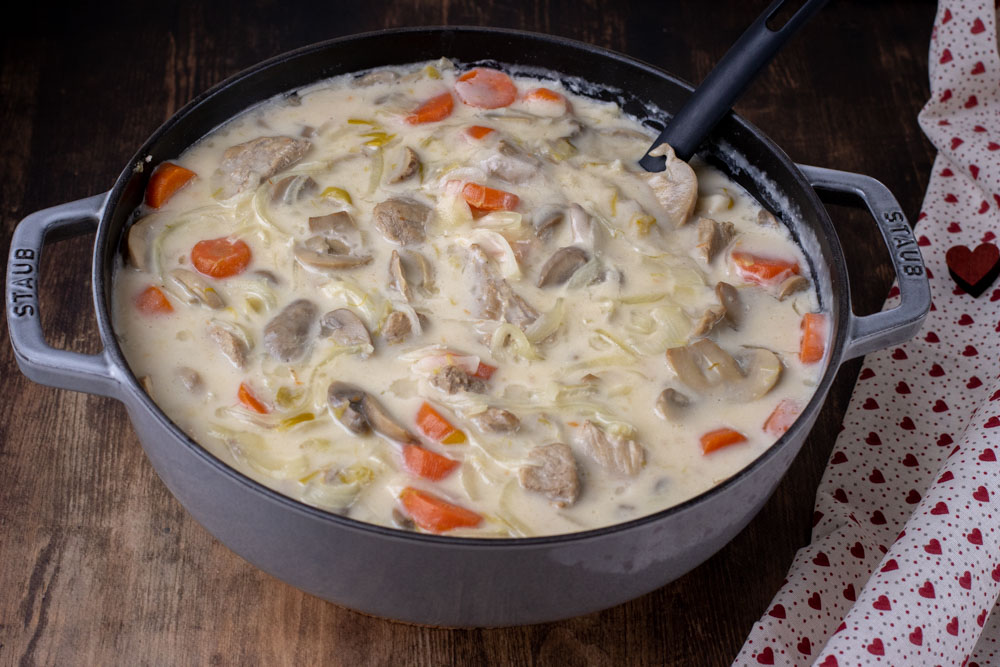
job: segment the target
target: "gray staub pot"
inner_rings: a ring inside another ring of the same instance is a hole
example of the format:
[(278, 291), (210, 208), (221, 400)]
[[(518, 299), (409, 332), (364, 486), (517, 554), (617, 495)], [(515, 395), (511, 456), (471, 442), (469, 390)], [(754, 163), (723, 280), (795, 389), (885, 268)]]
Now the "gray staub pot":
[[(831, 321), (831, 345), (816, 393), (791, 429), (767, 452), (735, 476), (679, 506), (615, 526), (568, 535), (520, 539), (467, 539), (419, 534), (370, 525), (318, 510), (273, 492), (221, 463), (174, 425), (140, 388), (118, 345), (110, 322), (111, 274), (124, 232), (141, 200), (151, 167), (174, 156), (212, 129), (250, 105), (331, 75), (446, 56), (465, 63), (504, 63), (512, 67), (542, 67), (565, 74), (567, 86), (615, 102), (637, 117), (657, 116), (654, 107), (671, 112), (686, 98), (691, 88), (659, 70), (619, 54), (563, 39), (505, 30), (444, 28), (387, 31), (338, 39), (282, 55), (239, 74), (199, 96), (164, 124), (138, 151), (109, 192), (34, 213), (19, 223), (12, 241), (7, 274), (6, 306), (11, 342), (23, 374), (39, 383), (112, 397), (123, 402), (152, 465), (168, 488), (196, 519), (227, 546), (259, 568), (304, 591), (366, 613), (411, 622), (443, 626), (499, 626), (552, 621), (609, 607), (649, 592), (695, 568), (735, 536), (760, 509), (800, 449), (842, 361), (909, 339), (919, 329), (931, 301), (920, 253), (899, 206), (883, 185), (865, 176), (793, 164), (782, 151), (749, 123), (730, 113), (700, 152), (780, 216), (804, 249)], [(96, 232), (91, 279), (102, 352), (87, 356), (46, 346), (40, 324), (36, 277), (46, 237)], [(863, 317), (852, 315), (846, 265), (836, 233), (816, 193), (866, 205), (887, 243), (899, 283), (902, 304), (892, 310)], [(583, 91), (573, 76), (605, 87)]]

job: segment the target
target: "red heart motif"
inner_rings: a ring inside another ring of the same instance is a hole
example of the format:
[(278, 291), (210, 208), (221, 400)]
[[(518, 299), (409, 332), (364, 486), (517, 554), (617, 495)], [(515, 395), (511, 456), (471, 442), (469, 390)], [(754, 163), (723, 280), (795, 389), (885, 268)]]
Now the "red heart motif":
[(987, 446), (979, 456), (979, 460), (986, 462), (993, 462), (997, 461), (995, 453), (993, 449)]
[(839, 502), (843, 503), (847, 503), (848, 499), (846, 494), (844, 490), (839, 488), (834, 491), (833, 498)]
[(925, 341), (931, 343), (936, 343), (941, 342), (937, 335), (933, 332), (928, 332), (925, 337)]
[(831, 655), (818, 664), (817, 667), (840, 667), (835, 657)]
[(930, 514), (935, 515), (939, 515), (948, 514), (949, 510), (947, 504), (940, 501), (930, 510)]
[(907, 383), (901, 380), (897, 385), (895, 389), (897, 393), (902, 394), (909, 394), (911, 391)]
[(988, 143), (987, 148), (989, 151), (993, 151), (1000, 150), (1000, 144), (992, 141)]
[(824, 515), (822, 512), (815, 511), (813, 515), (813, 519), (812, 523), (814, 528), (817, 525)]
[(884, 655), (884, 648), (882, 640), (879, 638), (875, 638), (872, 642), (867, 645), (867, 649), (869, 653), (880, 656)]
[(948, 226), (946, 231), (950, 233), (956, 233), (961, 232), (961, 226), (956, 222), (951, 222)]
[(949, 49), (945, 48), (943, 51), (941, 56), (939, 60), (939, 64), (945, 64), (952, 61), (953, 57)]
[[(954, 177), (954, 172), (949, 168), (945, 168), (940, 172), (940, 176), (945, 177)], [(946, 91), (946, 92), (950, 98), (950, 90)]]
[[(989, 211), (990, 207), (989, 203), (986, 200), (982, 201), (979, 209), (978, 214), (982, 215)], [(977, 178), (978, 174), (978, 168), (976, 168), (976, 172), (972, 177)]]
[(960, 450), (960, 446), (956, 445), (951, 451), (948, 456), (949, 459), (952, 456)]
[[(993, 416), (984, 424), (985, 428), (995, 428), (1000, 426), (1000, 418), (997, 416)], [(994, 398), (990, 400), (995, 400)]]
[(922, 644), (922, 628), (918, 625), (909, 635), (909, 641), (913, 644), (918, 646)]
[(757, 663), (764, 665), (774, 665), (774, 655), (772, 649), (769, 647), (765, 647), (756, 657)]
[(977, 617), (977, 624), (981, 627), (983, 627), (987, 616), (988, 611), (984, 609)]
[(892, 354), (892, 358), (896, 360), (904, 360), (908, 358), (907, 353), (901, 348), (896, 348)]
[(981, 74), (985, 72), (985, 67), (983, 61), (977, 61), (973, 67), (970, 71), (970, 75), (977, 75)]
[(934, 363), (928, 373), (932, 377), (939, 377), (944, 375), (945, 373), (944, 369), (938, 364)]
[(978, 355), (978, 351), (975, 347), (971, 345), (967, 345), (963, 351), (962, 355), (967, 357), (976, 356)]
[(808, 606), (816, 610), (821, 610), (821, 597), (819, 593), (815, 592), (807, 601)]
[(873, 607), (878, 610), (883, 611), (891, 611), (891, 605), (889, 600), (887, 596), (881, 594), (873, 603)]
[(932, 538), (924, 547), (925, 552), (934, 555), (939, 555), (942, 553), (942, 549), (940, 543), (936, 538)]
[(950, 203), (953, 204), (958, 202), (958, 200), (957, 196), (952, 193), (949, 193), (945, 195), (944, 200), (946, 203)]
[(797, 643), (796, 647), (799, 652), (805, 655), (811, 655), (811, 646), (810, 641), (807, 637), (803, 637), (801, 641)]
[(916, 428), (914, 423), (911, 418), (907, 416), (902, 419), (899, 423), (899, 426), (905, 430), (913, 430)]
[[(937, 446), (946, 446), (951, 444), (954, 442), (951, 436), (946, 433), (942, 433), (939, 437), (936, 442)], [(939, 482), (947, 481), (953, 478), (952, 472), (946, 472), (945, 475), (948, 475), (947, 480), (943, 475)]]
[(923, 585), (918, 588), (919, 595), (925, 598), (935, 598), (936, 596), (934, 586), (928, 579)]
[(907, 454), (904, 458), (902, 462), (904, 466), (909, 467), (916, 467), (919, 463), (917, 458), (912, 454)]
[[(894, 285), (889, 291), (887, 298), (893, 298), (899, 296), (900, 292), (899, 291), (899, 287)], [(918, 241), (918, 245), (920, 245), (919, 243)]]
[(870, 520), (872, 524), (877, 525), (884, 525), (887, 521), (885, 517), (881, 511), (875, 510), (872, 515)]
[(905, 528), (904, 530), (903, 530), (899, 533), (894, 541), (894, 542), (898, 541), (903, 538), (906, 534)]
[(933, 406), (932, 409), (935, 412), (943, 412), (949, 410), (948, 406), (942, 399), (938, 399)]
[(817, 566), (826, 567), (830, 565), (829, 559), (824, 552), (818, 552), (818, 554), (813, 558), (812, 562)]
[(967, 109), (973, 108), (978, 105), (978, 101), (976, 95), (970, 95), (967, 99), (963, 106)]
[(847, 626), (845, 622), (842, 622), (837, 628), (834, 632), (833, 634), (837, 634), (842, 631), (847, 629)]
[(868, 397), (862, 406), (866, 410), (871, 410), (878, 409), (879, 406), (877, 402), (874, 398)]
[[(874, 432), (869, 432), (864, 441), (869, 445), (874, 446), (878, 446), (882, 444), (882, 442), (878, 434)], [(845, 459), (846, 462), (846, 456)]]
[(969, 389), (974, 389), (982, 385), (982, 381), (976, 376), (972, 376), (967, 383), (966, 386)]
[(998, 565), (992, 570), (991, 575), (991, 576), (995, 582), (1000, 582), (1000, 565)]
[(850, 553), (855, 557), (859, 559), (863, 559), (865, 553), (863, 545), (859, 542), (856, 542), (850, 550)]
[[(859, 380), (865, 380), (875, 376), (875, 374), (873, 370), (869, 368), (863, 368), (859, 376)], [(1000, 292), (1000, 290), (997, 291)]]
[(968, 590), (971, 589), (971, 574), (969, 571), (965, 571), (958, 579), (958, 582), (961, 587)]
[(966, 326), (970, 325), (974, 323), (973, 319), (967, 314), (963, 314), (956, 323), (962, 326)]
[(848, 459), (845, 454), (841, 451), (836, 451), (833, 455), (830, 460), (830, 464), (836, 465), (844, 463), (848, 461)]
[(874, 469), (869, 476), (870, 481), (875, 484), (881, 484), (885, 482), (885, 479), (883, 475), (878, 469)]
[(1000, 400), (1000, 390), (998, 390), (992, 394), (989, 400), (991, 401)]
[(768, 612), (770, 616), (781, 619), (786, 619), (786, 614), (785, 609), (782, 604), (777, 604)]
[(953, 636), (957, 636), (958, 632), (958, 621), (957, 617), (953, 617), (949, 622), (946, 627), (946, 631)]
[(980, 18), (976, 18), (970, 30), (971, 34), (977, 34), (981, 33), (985, 31), (985, 26), (983, 22)]
[[(994, 240), (997, 236), (991, 231), (987, 231), (981, 239), (982, 242), (986, 242)], [(997, 146), (1000, 148), (1000, 145)]]
[[(980, 170), (978, 166), (973, 164), (968, 167), (973, 180), (978, 179), (978, 175)], [(983, 202), (988, 208), (989, 207), (987, 203)]]
[[(880, 570), (880, 572), (884, 573), (892, 571), (898, 569), (898, 562), (894, 559), (889, 559), (885, 564)], [(1000, 568), (1000, 566), (997, 567)]]
[(921, 495), (915, 490), (910, 490), (904, 501), (909, 504), (914, 504), (918, 503), (921, 499)]
[(979, 486), (976, 491), (974, 491), (972, 495), (974, 499), (980, 502), (988, 502), (990, 497), (989, 493), (984, 486)]
[(856, 601), (856, 592), (853, 584), (849, 584), (843, 591), (843, 595), (847, 600), (852, 601)]
[(946, 9), (942, 17), (941, 25), (948, 23), (953, 18), (950, 9)]
[(954, 479), (954, 474), (950, 471), (946, 471), (937, 481), (938, 484), (942, 484), (946, 482), (950, 481)]
[[(930, 246), (931, 242), (929, 238), (925, 235), (921, 235), (918, 240), (918, 246)], [(898, 290), (898, 286), (896, 289)]]
[[(957, 245), (948, 249), (945, 259), (951, 275), (958, 285), (974, 296), (980, 295), (996, 278), (1000, 270), (1000, 249), (994, 244), (989, 242), (978, 245), (973, 251), (963, 245)], [(986, 204), (987, 211), (990, 205)]]
[(975, 528), (966, 536), (968, 541), (972, 544), (977, 545), (982, 545), (982, 532), (977, 528)]

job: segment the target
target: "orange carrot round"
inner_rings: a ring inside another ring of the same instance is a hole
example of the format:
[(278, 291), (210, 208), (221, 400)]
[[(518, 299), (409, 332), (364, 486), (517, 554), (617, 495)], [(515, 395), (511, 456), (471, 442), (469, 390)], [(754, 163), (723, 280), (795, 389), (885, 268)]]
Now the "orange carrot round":
[(768, 417), (763, 426), (763, 430), (770, 435), (774, 437), (779, 437), (787, 431), (797, 418), (801, 412), (801, 406), (797, 401), (790, 399), (783, 399), (778, 404), (772, 413)]
[(411, 487), (405, 487), (399, 497), (406, 512), (420, 528), (435, 533), (442, 533), (461, 527), (476, 527), (482, 522), (482, 516), (475, 512), (448, 502), (430, 493)]
[(225, 237), (215, 239), (199, 241), (193, 248), (191, 252), (192, 263), (199, 272), (215, 278), (224, 278), (234, 276), (244, 271), (249, 264), (252, 256), (249, 246), (243, 241)]
[(165, 161), (157, 167), (152, 174), (146, 188), (145, 201), (148, 206), (158, 208), (168, 201), (177, 191), (198, 174), (183, 167)]
[(802, 335), (800, 346), (800, 360), (804, 363), (814, 363), (821, 360), (825, 351), (826, 325), (826, 316), (820, 313), (808, 313), (803, 316), (801, 325)]
[(516, 86), (509, 76), (497, 70), (486, 68), (476, 68), (459, 76), (455, 86), (455, 90), (462, 102), (468, 105), (480, 108), (491, 109), (507, 106), (514, 102), (517, 96)]
[(700, 440), (704, 455), (727, 446), (747, 441), (747, 439), (744, 435), (730, 428), (722, 428), (706, 433), (701, 436)]
[(413, 474), (434, 481), (440, 480), (447, 476), (460, 465), (459, 461), (446, 457), (414, 444), (405, 444), (403, 451), (404, 463), (407, 470)]
[(731, 254), (738, 276), (746, 282), (766, 286), (774, 285), (795, 274), (800, 273), (800, 268), (797, 262), (778, 258), (767, 258), (740, 251), (736, 251)]
[(465, 442), (466, 438), (465, 433), (455, 427), (428, 403), (424, 402), (419, 409), (416, 418), (417, 426), (424, 435), (433, 440), (445, 444), (459, 444)]
[(516, 208), (519, 202), (518, 196), (511, 193), (469, 182), (462, 187), (462, 196), (471, 207), (485, 211), (500, 210), (512, 210)]
[(260, 401), (252, 392), (246, 383), (241, 383), (239, 387), (237, 395), (240, 403), (250, 410), (260, 414), (268, 414), (270, 410), (267, 405)]
[(451, 115), (454, 107), (454, 103), (451, 93), (445, 92), (426, 101), (405, 118), (406, 123), (413, 125), (439, 121), (444, 119)]
[(466, 129), (465, 133), (470, 137), (474, 139), (479, 140), (492, 133), (495, 129), (488, 127), (475, 125)]
[(548, 88), (540, 87), (531, 90), (524, 94), (524, 100), (535, 100), (553, 102), (567, 102), (564, 96)]
[(138, 294), (135, 299), (136, 308), (142, 313), (146, 315), (155, 315), (171, 313), (174, 310), (170, 302), (162, 291), (157, 286), (149, 286)]
[(480, 362), (475, 372), (471, 376), (484, 380), (489, 380), (497, 369), (497, 367)]

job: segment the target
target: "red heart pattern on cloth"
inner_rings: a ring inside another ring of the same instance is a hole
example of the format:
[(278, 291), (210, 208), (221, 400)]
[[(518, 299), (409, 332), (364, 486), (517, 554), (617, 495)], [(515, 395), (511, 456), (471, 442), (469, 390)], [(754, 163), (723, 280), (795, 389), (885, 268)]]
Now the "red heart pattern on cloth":
[[(991, 614), (1000, 593), (1000, 510), (995, 499), (1000, 477), (1000, 403), (1000, 335), (1000, 285), (986, 287), (978, 299), (955, 286), (946, 257), (950, 248), (964, 246), (970, 259), (983, 244), (993, 244), (1000, 232), (1000, 59), (997, 52), (996, 7), (992, 0), (940, 0), (930, 49), (931, 95), (919, 118), (923, 131), (939, 151), (914, 233), (926, 263), (934, 303), (922, 332), (910, 342), (867, 355), (816, 497), (811, 543), (798, 551), (783, 585), (750, 633), (734, 664), (815, 665), (1000, 665), (1000, 614)], [(899, 290), (893, 287), (884, 306), (887, 310), (900, 304)]]

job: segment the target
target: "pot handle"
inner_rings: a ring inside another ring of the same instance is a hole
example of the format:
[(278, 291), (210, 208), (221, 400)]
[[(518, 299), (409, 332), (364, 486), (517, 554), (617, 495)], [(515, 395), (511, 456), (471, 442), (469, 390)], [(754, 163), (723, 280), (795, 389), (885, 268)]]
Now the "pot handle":
[(892, 309), (865, 316), (849, 315), (848, 340), (844, 355), (844, 360), (864, 355), (879, 349), (899, 344), (911, 338), (919, 331), (931, 306), (931, 294), (922, 256), (912, 230), (893, 195), (880, 181), (865, 175), (812, 166), (797, 165), (824, 201), (841, 204), (856, 204), (859, 199), (872, 215), (889, 250), (900, 292), (900, 304)]
[(9, 335), (18, 365), (28, 378), (41, 384), (88, 393), (116, 397), (119, 383), (106, 350), (94, 355), (83, 354), (54, 348), (47, 344), (41, 326), (38, 296), (39, 270), (42, 248), (47, 242), (95, 231), (103, 212), (108, 192), (35, 212), (20, 221), (12, 236), (6, 276), (6, 300)]

